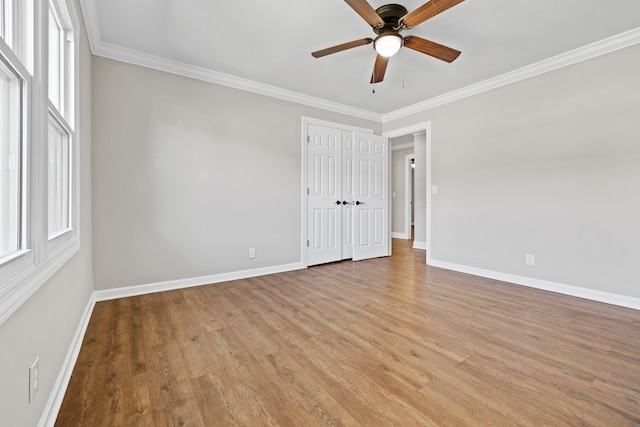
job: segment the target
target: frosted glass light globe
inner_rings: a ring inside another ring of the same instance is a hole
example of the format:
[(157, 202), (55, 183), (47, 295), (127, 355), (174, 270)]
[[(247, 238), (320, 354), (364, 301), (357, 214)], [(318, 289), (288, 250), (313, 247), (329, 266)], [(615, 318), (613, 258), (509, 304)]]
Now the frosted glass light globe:
[(390, 57), (394, 55), (401, 48), (402, 44), (402, 39), (399, 35), (395, 34), (381, 34), (374, 42), (374, 48), (379, 55), (386, 57)]

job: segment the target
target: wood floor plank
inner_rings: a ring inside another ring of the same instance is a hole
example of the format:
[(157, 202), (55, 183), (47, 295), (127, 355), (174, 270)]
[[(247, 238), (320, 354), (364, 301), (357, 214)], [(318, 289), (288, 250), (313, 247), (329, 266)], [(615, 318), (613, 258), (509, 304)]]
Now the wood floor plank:
[(394, 256), (358, 262), (348, 261), (272, 275), (96, 303), (59, 415), (55, 426), (404, 426), (631, 426), (640, 425), (640, 312), (427, 266), (424, 251), (414, 250), (404, 241), (394, 240)]

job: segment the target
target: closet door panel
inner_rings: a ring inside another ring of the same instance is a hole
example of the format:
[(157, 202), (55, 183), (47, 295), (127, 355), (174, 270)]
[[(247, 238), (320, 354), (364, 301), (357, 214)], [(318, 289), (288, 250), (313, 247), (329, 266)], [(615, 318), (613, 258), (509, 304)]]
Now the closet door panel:
[(356, 133), (354, 148), (354, 192), (355, 210), (353, 231), (354, 235), (353, 259), (357, 260), (390, 255), (389, 214), (390, 210), (389, 185), (389, 153), (388, 138), (380, 136)]
[(308, 265), (313, 265), (336, 261), (342, 259), (342, 231), (343, 227), (342, 200), (342, 135), (340, 130), (324, 127), (308, 125), (307, 175), (308, 183), (307, 212), (308, 242), (307, 259)]

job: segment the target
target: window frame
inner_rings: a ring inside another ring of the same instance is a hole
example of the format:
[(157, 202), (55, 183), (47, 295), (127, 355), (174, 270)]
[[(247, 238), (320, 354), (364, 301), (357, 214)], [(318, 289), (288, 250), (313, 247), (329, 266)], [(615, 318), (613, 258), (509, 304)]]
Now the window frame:
[[(49, 97), (49, 90), (47, 89), (48, 108), (47, 129), (50, 121), (56, 122), (62, 131), (66, 132), (69, 146), (69, 182), (68, 186), (69, 212), (68, 228), (52, 234), (46, 229), (48, 253), (56, 253), (77, 240), (79, 211), (78, 210), (78, 181), (79, 177), (76, 172), (78, 170), (77, 143), (76, 131), (73, 125), (79, 121), (74, 115), (78, 109), (74, 107), (79, 101), (77, 96), (78, 92), (77, 88), (79, 83), (76, 77), (78, 73), (73, 71), (78, 68), (79, 55), (77, 38), (78, 28), (77, 21), (74, 25), (73, 15), (65, 0), (43, 0), (49, 5), (54, 3), (57, 20), (61, 27), (60, 53), (59, 64), (60, 69), (58, 85), (61, 89), (59, 95), (59, 106), (55, 105)], [(45, 62), (48, 77), (49, 75), (49, 56)], [(47, 24), (49, 21), (49, 9), (47, 9), (46, 18)], [(48, 173), (48, 148), (47, 150), (47, 175)], [(49, 35), (48, 27), (45, 35)], [(48, 49), (49, 44), (47, 39), (46, 45)], [(47, 198), (47, 207), (49, 202)]]
[[(4, 254), (0, 251), (0, 266), (12, 258), (25, 247), (23, 239), (25, 233), (23, 220), (25, 192), (25, 181), (23, 175), (25, 169), (22, 164), (23, 154), (25, 146), (24, 142), (25, 130), (25, 111), (24, 113), (26, 81), (25, 82), (24, 73), (20, 73), (13, 65), (10, 61), (5, 58), (4, 52), (0, 52), (0, 65), (7, 70), (6, 74), (11, 74), (16, 81), (16, 87), (10, 88), (9, 89), (17, 99), (17, 111), (11, 111), (14, 106), (8, 105), (4, 105), (0, 108), (0, 112), (5, 110), (10, 111), (7, 117), (1, 118), (1, 125), (0, 130), (3, 134), (0, 138), (7, 136), (17, 138), (17, 146), (13, 154), (15, 167), (17, 171), (15, 178), (17, 182), (16, 197), (16, 204), (17, 212), (12, 213), (16, 216), (15, 220), (17, 224), (13, 237), (16, 241), (16, 249), (9, 253)], [(0, 191), (4, 191), (4, 184), (0, 183)], [(9, 123), (4, 124), (6, 118)], [(2, 88), (3, 92), (7, 88)], [(4, 81), (0, 84), (4, 85)]]
[(20, 155), (18, 160), (20, 185), (19, 191), (20, 195), (20, 205), (19, 246), (16, 251), (6, 255), (0, 260), (0, 283), (6, 283), (5, 287), (0, 285), (0, 300), (16, 286), (11, 280), (17, 274), (24, 271), (36, 262), (29, 242), (30, 226), (30, 219), (28, 207), (28, 190), (29, 182), (28, 171), (28, 148), (27, 144), (29, 132), (28, 100), (32, 92), (32, 78), (20, 61), (4, 42), (0, 39), (0, 59), (21, 82), (20, 95), (21, 99), (20, 106), (20, 136), (19, 149)]
[(13, 0), (0, 0), (0, 38), (4, 40), (7, 45), (11, 47), (13, 46), (13, 18), (12, 20), (13, 12)]
[[(80, 249), (79, 142), (79, 80), (80, 52), (79, 45), (80, 23), (76, 3), (72, 0), (52, 0), (56, 6), (66, 27), (64, 34), (65, 66), (69, 71), (66, 75), (67, 97), (59, 110), (49, 101), (48, 82), (48, 38), (49, 0), (4, 0), (0, 5), (11, 3), (14, 7), (11, 14), (13, 39), (11, 47), (0, 37), (0, 57), (10, 64), (12, 69), (17, 69), (23, 82), (22, 93), (22, 121), (23, 131), (21, 167), (22, 187), (22, 248), (0, 261), (0, 325), (7, 319), (68, 261)], [(68, 135), (69, 153), (69, 207), (70, 227), (50, 237), (48, 231), (48, 126), (53, 118)]]

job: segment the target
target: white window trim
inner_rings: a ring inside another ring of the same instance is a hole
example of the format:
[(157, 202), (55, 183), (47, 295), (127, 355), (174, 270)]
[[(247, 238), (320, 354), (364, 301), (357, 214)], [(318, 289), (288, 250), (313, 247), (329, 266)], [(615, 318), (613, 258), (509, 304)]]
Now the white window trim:
[[(26, 122), (25, 137), (27, 142), (23, 164), (26, 189), (23, 217), (25, 222), (27, 248), (12, 255), (11, 259), (0, 266), (0, 325), (7, 319), (79, 251), (80, 245), (80, 163), (79, 101), (79, 41), (80, 25), (74, 0), (55, 0), (64, 3), (73, 32), (73, 50), (74, 72), (70, 84), (73, 110), (61, 111), (69, 118), (62, 123), (71, 129), (70, 139), (71, 157), (71, 190), (72, 208), (70, 212), (72, 219), (71, 228), (52, 239), (48, 239), (47, 220), (47, 149), (47, 134), (50, 108), (46, 80), (48, 65), (46, 50), (48, 34), (45, 26), (31, 27), (34, 40), (35, 61), (31, 62), (25, 44), (18, 46), (18, 53), (26, 59), (19, 71), (25, 75), (25, 118)], [(35, 22), (48, 23), (48, 0), (35, 0), (34, 10)], [(1, 41), (2, 54), (21, 62), (13, 52), (7, 52)], [(34, 72), (35, 78), (29, 73)]]

